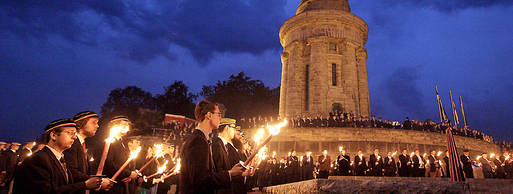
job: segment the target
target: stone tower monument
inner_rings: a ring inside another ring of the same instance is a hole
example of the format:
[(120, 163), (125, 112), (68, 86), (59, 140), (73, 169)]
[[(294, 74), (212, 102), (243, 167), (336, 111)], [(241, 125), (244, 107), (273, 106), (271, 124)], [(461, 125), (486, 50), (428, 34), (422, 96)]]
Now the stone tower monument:
[(287, 20), (282, 26), (279, 33), (281, 45), (284, 49), (281, 55), (282, 65), (282, 74), (279, 113), (281, 117), (294, 117), (300, 115), (308, 115), (327, 114), (334, 109), (363, 116), (369, 116), (370, 112), (369, 94), (366, 63), (367, 55), (365, 47), (368, 35), (368, 26), (361, 18), (351, 13), (348, 0), (302, 0), (297, 9), (296, 15)]

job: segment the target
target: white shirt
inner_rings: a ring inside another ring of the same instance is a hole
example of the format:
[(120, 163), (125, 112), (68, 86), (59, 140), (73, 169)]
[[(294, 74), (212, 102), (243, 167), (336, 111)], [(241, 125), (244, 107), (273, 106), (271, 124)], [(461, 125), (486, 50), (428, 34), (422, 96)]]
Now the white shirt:
[(55, 156), (57, 159), (57, 160), (61, 161), (59, 160), (64, 156), (63, 153), (61, 153), (47, 145), (44, 146), (48, 148), (49, 148)]
[(86, 142), (85, 141), (85, 137), (82, 137), (82, 135), (78, 133), (77, 134), (77, 138), (79, 141), (80, 145), (82, 145), (82, 143)]

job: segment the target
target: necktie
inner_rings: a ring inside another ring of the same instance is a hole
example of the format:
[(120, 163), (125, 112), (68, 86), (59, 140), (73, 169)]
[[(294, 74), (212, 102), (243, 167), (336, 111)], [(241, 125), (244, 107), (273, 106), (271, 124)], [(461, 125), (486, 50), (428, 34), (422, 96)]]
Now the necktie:
[(68, 173), (66, 165), (64, 158), (65, 157), (61, 157), (61, 159), (59, 160), (63, 169), (65, 174), (66, 182), (67, 183), (69, 182)]
[(83, 142), (82, 145), (83, 150), (86, 155), (87, 155), (86, 152), (87, 154), (87, 150), (86, 147), (85, 142)]

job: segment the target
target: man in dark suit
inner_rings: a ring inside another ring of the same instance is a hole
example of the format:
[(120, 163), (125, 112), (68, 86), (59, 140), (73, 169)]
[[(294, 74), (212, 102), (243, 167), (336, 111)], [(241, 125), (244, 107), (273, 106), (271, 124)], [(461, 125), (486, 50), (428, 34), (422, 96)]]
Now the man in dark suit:
[(296, 182), (300, 180), (299, 165), (299, 158), (295, 155), (297, 154), (295, 150), (293, 149), (291, 150), (291, 154), (287, 159), (287, 183)]
[(47, 145), (41, 150), (35, 153), (24, 161), (16, 172), (13, 193), (25, 194), (38, 193), (71, 193), (82, 190), (98, 188), (101, 183), (101, 179), (96, 177), (87, 179), (86, 181), (79, 182), (75, 182), (70, 172), (67, 168), (64, 160), (63, 151), (70, 148), (76, 138), (76, 126), (72, 119), (61, 119), (51, 122), (45, 129), (45, 138)]
[(392, 152), (388, 152), (387, 155), (384, 160), (384, 175), (387, 176), (396, 176), (397, 167), (395, 161), (394, 157)]
[(442, 171), (443, 169), (443, 177), (450, 177), (449, 164), (449, 153), (446, 149), (446, 153), (443, 159), (443, 166)]
[(308, 180), (313, 179), (314, 163), (313, 157), (311, 156), (311, 152), (307, 150), (306, 154), (307, 155), (303, 156), (302, 163), (302, 172), (303, 180)]
[(6, 157), (9, 146), (6, 142), (0, 142), (0, 192), (6, 191), (9, 189), (7, 188), (6, 187), (7, 183), (6, 182), (7, 171), (6, 170)]
[(23, 146), (21, 150), (20, 149), (18, 154), (19, 156), (19, 163), (17, 164), (21, 164), (25, 158), (30, 157), (32, 154), (32, 150), (35, 144), (35, 142), (26, 142)]
[(324, 150), (322, 156), (321, 154), (318, 158), (318, 160), (319, 168), (318, 166), (319, 172), (319, 178), (325, 178), (327, 179), (329, 175), (331, 160), (329, 155), (328, 154), (327, 150)]
[[(103, 173), (108, 177), (112, 177), (117, 171), (128, 159), (130, 155), (129, 143), (127, 139), (121, 138), (120, 139), (112, 143), (106, 159)], [(118, 177), (115, 181), (118, 181), (112, 187), (109, 191), (105, 191), (102, 193), (134, 193), (136, 189), (136, 184), (135, 182), (138, 177), (135, 167), (136, 167), (134, 162), (130, 162), (127, 167), (122, 170)], [(116, 126), (131, 126), (132, 124), (127, 116), (120, 115), (112, 118), (109, 122), (107, 128), (110, 129)]]
[(379, 154), (379, 149), (375, 149), (373, 154), (370, 155), (369, 160), (369, 166), (371, 173), (372, 176), (383, 176), (383, 166), (384, 162), (382, 157)]
[(411, 157), (412, 161), (412, 172), (411, 172), (414, 177), (424, 177), (425, 175), (425, 159), (420, 155), (420, 151), (419, 150), (415, 150), (415, 155), (414, 155)]
[(482, 167), (482, 171), (483, 171), (484, 178), (493, 178), (493, 170), (491, 166), (491, 162), (488, 159), (488, 154), (484, 153), (483, 153), (481, 158), (479, 158), (479, 161)]
[(463, 152), (464, 154), (460, 156), (460, 159), (463, 164), (463, 169), (466, 178), (474, 178), (473, 173), (472, 164), (472, 160), (469, 155), (469, 150), (467, 149), (466, 148)]
[(15, 171), (19, 162), (19, 157), (18, 150), (20, 146), (20, 144), (16, 142), (12, 142), (14, 143), (11, 143), (11, 147), (8, 151), (4, 153), (5, 160), (5, 164), (6, 176), (4, 181), (6, 186), (2, 188), (2, 192), (0, 192), (1, 194), (5, 188), (8, 191), (12, 181), (13, 181)]
[[(99, 126), (98, 127), (99, 115), (91, 111), (85, 111), (76, 114), (73, 119), (77, 126), (77, 137), (76, 139), (70, 148), (64, 151), (64, 154), (68, 169), (70, 170), (74, 180), (77, 181), (84, 181), (90, 178), (89, 174), (90, 170), (87, 147), (86, 144), (85, 139), (94, 136)], [(108, 179), (103, 179), (102, 183), (102, 189), (109, 190), (113, 186), (113, 182)], [(78, 193), (86, 193), (84, 190)]]
[(197, 127), (193, 132), (185, 141), (183, 144), (181, 153), (182, 165), (179, 180), (180, 193), (215, 193), (216, 189), (229, 188), (230, 186), (231, 180), (242, 175), (243, 169), (242, 165), (238, 164), (234, 166), (228, 171), (224, 170), (216, 172), (212, 156), (212, 151), (208, 139), (212, 130), (218, 128), (222, 115), (217, 104), (204, 100), (196, 104), (195, 113), (196, 120), (198, 123)]
[(367, 164), (366, 159), (364, 156), (362, 151), (360, 150), (357, 155), (356, 155), (354, 160), (355, 170), (355, 175), (358, 176), (365, 176), (366, 174), (367, 168)]
[(434, 150), (432, 150), (430, 155), (428, 157), (429, 170), (428, 171), (429, 177), (440, 177), (442, 176), (441, 167), (441, 163), (439, 159), (438, 160), (437, 152)]
[[(218, 130), (217, 128), (218, 135), (212, 138), (212, 156), (215, 168), (215, 172), (228, 171), (230, 170), (232, 166), (236, 164), (240, 161), (240, 157), (238, 157), (238, 153), (233, 153), (233, 146), (229, 145), (231, 140), (234, 136), (234, 130), (230, 128), (230, 125), (235, 125), (235, 120), (226, 118), (223, 118), (220, 123)], [(230, 184), (229, 188), (222, 189), (218, 189), (216, 193), (236, 193), (233, 191), (235, 184)], [(239, 180), (234, 180), (232, 183), (239, 182)], [(231, 150), (231, 158), (229, 156)]]
[(399, 172), (399, 176), (404, 177), (408, 177), (409, 175), (409, 169), (411, 165), (410, 158), (410, 157), (408, 154), (406, 149), (403, 149), (401, 155), (399, 155), (399, 160), (398, 164), (399, 168), (398, 170)]
[(341, 176), (349, 176), (350, 174), (351, 167), (350, 166), (350, 159), (349, 155), (347, 155), (344, 149), (341, 149), (340, 153), (341, 154), (337, 156), (338, 169), (340, 177)]

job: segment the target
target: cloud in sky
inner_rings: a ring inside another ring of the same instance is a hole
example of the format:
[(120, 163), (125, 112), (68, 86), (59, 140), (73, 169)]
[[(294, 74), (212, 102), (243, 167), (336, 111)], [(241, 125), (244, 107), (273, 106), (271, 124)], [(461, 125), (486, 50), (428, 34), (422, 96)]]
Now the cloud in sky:
[[(0, 6), (0, 64), (0, 110), (0, 122), (0, 137), (28, 140), (39, 135), (45, 124), (57, 118), (70, 116), (82, 110), (99, 110), (110, 90), (135, 85), (156, 95), (175, 80), (182, 80), (196, 93), (204, 85), (227, 78), (231, 74), (243, 71), (253, 78), (263, 80), (265, 84), (275, 88), (280, 83), (281, 67), (278, 31), (284, 21), (294, 15), (300, 0), (221, 0), (217, 1), (189, 0), (149, 0), (145, 1), (127, 0), (102, 1), (98, 0), (58, 1), (3, 1)], [(513, 10), (510, 1), (441, 1), (390, 1), (350, 0), (352, 12), (365, 20), (369, 24), (368, 57), (367, 63), (372, 112), (383, 119), (401, 120), (408, 116), (413, 119), (436, 118), (437, 114), (434, 86), (438, 85), (445, 104), (449, 109), (448, 90), (463, 97), (471, 127), (512, 140), (513, 92), (513, 37)]]
[(251, 1), (229, 0), (208, 1), (198, 0), (176, 1), (108, 1), (92, 0), (74, 1), (65, 3), (55, 1), (7, 1), (0, 6), (2, 22), (1, 26), (18, 36), (26, 38), (31, 37), (43, 39), (53, 35), (58, 35), (75, 43), (103, 47), (109, 47), (117, 51), (120, 56), (142, 63), (147, 63), (158, 56), (162, 56), (171, 60), (175, 59), (175, 53), (170, 48), (171, 44), (175, 44), (190, 50), (195, 59), (202, 64), (207, 64), (215, 52), (235, 52), (259, 54), (268, 49), (276, 49), (280, 48), (279, 40), (273, 38), (277, 33), (281, 24), (286, 18), (284, 11), (285, 1), (281, 0), (265, 0)]

